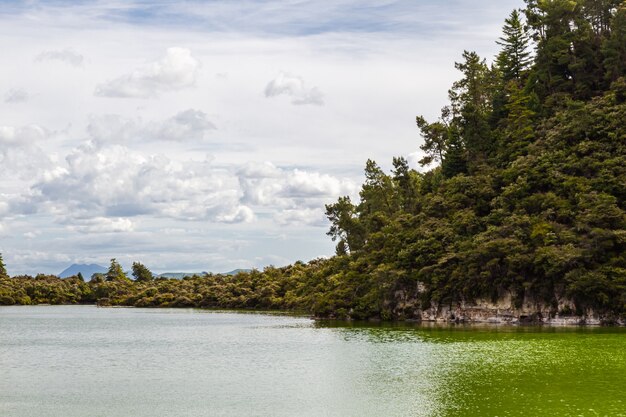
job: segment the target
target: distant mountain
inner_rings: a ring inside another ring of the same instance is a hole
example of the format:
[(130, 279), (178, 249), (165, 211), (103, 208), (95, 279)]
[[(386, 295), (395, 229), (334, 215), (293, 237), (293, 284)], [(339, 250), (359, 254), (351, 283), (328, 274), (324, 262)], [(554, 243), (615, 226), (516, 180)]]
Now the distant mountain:
[(239, 273), (247, 273), (252, 271), (252, 269), (237, 269), (227, 272), (221, 273), (221, 275), (235, 275)]
[[(181, 279), (185, 277), (190, 276), (196, 275), (200, 276), (208, 274), (206, 271), (201, 272), (167, 272), (156, 275), (160, 278), (177, 279)], [(241, 272), (251, 272), (251, 269), (237, 269), (227, 272), (220, 273), (220, 275), (235, 275)]]
[[(107, 273), (108, 268), (95, 264), (73, 264), (58, 275), (59, 277), (64, 278), (76, 275), (81, 272), (85, 280), (89, 281), (91, 277), (94, 273)], [(199, 275), (200, 276), (208, 274), (204, 271), (202, 272), (167, 272), (155, 275), (157, 276), (155, 277), (173, 279), (181, 279), (187, 276)], [(235, 275), (241, 272), (251, 272), (251, 269), (235, 269), (231, 271), (221, 273), (221, 275)], [(127, 275), (132, 278), (130, 271), (125, 271)]]
[(181, 279), (187, 276), (199, 275), (200, 276), (201, 276), (208, 273), (205, 272), (167, 272), (159, 274), (156, 276), (160, 278), (177, 279)]
[(64, 278), (76, 275), (80, 272), (86, 281), (90, 280), (91, 276), (95, 273), (106, 273), (108, 268), (95, 264), (72, 264), (72, 265), (60, 273), (58, 277)]

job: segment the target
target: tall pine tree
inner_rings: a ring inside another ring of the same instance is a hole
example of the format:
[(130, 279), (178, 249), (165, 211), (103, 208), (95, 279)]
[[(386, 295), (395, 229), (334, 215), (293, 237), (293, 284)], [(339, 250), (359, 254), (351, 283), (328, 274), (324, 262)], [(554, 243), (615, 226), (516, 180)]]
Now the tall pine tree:
[(498, 45), (502, 46), (502, 50), (496, 59), (505, 84), (512, 80), (520, 80), (523, 74), (527, 69), (531, 61), (530, 44), (530, 38), (525, 29), (521, 19), (520, 13), (515, 9), (506, 20), (502, 29), (503, 35), (497, 42)]
[(3, 259), (1, 252), (0, 255), (0, 278), (8, 278), (8, 276), (5, 265)]

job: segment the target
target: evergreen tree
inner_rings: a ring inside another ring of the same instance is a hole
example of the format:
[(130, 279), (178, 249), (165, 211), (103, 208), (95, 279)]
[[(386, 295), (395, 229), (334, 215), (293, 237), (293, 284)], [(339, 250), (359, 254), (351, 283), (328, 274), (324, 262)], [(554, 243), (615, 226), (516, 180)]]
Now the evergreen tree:
[(391, 191), (393, 187), (392, 180), (374, 161), (368, 159), (364, 172), (365, 176), (365, 181), (360, 192), (361, 203), (357, 207), (357, 212), (366, 218), (370, 218), (374, 213), (382, 213), (388, 216), (397, 211), (398, 206), (396, 200)]
[(129, 279), (123, 270), (121, 266), (116, 260), (115, 258), (111, 258), (110, 266), (107, 272), (105, 277), (106, 281), (129, 281)]
[(9, 277), (7, 273), (5, 265), (3, 260), (2, 253), (0, 253), (0, 278), (7, 278)]
[(464, 147), (467, 160), (467, 167), (469, 171), (482, 164), (493, 150), (493, 137), (489, 122), (490, 115), (494, 98), (494, 78), (490, 69), (486, 64), (485, 60), (480, 58), (475, 52), (464, 51), (463, 55), (464, 61), (455, 63), (455, 68), (462, 72), (462, 78), (454, 83), (449, 92), (452, 111), (452, 120), (451, 125), (458, 128), (459, 138), (452, 138)]
[(442, 173), (446, 178), (450, 178), (458, 174), (467, 172), (467, 154), (464, 142), (461, 136), (460, 118), (452, 118), (452, 110), (450, 107), (444, 107), (439, 121), (433, 123), (429, 123), (421, 116), (416, 117), (417, 125), (425, 142), (419, 148), (427, 154), (418, 162), (423, 166), (436, 162), (440, 162), (442, 167)]
[(449, 93), (451, 103), (454, 116), (471, 111), (481, 115), (486, 115), (490, 109), (491, 99), (490, 95), (491, 89), (488, 80), (490, 79), (489, 68), (486, 63), (485, 59), (481, 59), (477, 52), (464, 51), (462, 55), (464, 60), (461, 62), (455, 62), (455, 68), (463, 74), (462, 78), (454, 83)]
[(415, 212), (421, 179), (416, 171), (409, 168), (408, 161), (402, 157), (396, 158), (394, 156), (393, 161), (394, 170), (392, 171), (394, 184), (398, 191), (398, 198), (401, 208), (406, 212)]
[(147, 267), (142, 264), (138, 262), (133, 262), (132, 267), (132, 274), (136, 281), (143, 282), (153, 281), (154, 277), (151, 271)]
[(451, 178), (459, 174), (463, 174), (467, 173), (467, 158), (465, 149), (459, 133), (457, 129), (452, 128), (449, 133), (449, 137), (446, 156), (442, 163), (442, 172), (445, 178)]
[(449, 127), (445, 117), (450, 113), (445, 107), (442, 111), (442, 117), (439, 122), (428, 123), (423, 116), (416, 116), (416, 123), (425, 142), (419, 148), (427, 154), (419, 161), (420, 165), (424, 166), (443, 161), (447, 152), (449, 143)]
[(535, 60), (535, 80), (534, 89), (542, 100), (550, 98), (545, 110), (549, 113), (554, 110), (552, 104), (561, 101), (564, 94), (577, 99), (587, 99), (600, 94), (607, 89), (611, 81), (615, 80), (623, 68), (624, 55), (619, 52), (620, 46), (623, 51), (624, 36), (614, 29), (624, 25), (619, 23), (619, 11), (625, 7), (623, 0), (556, 0), (546, 1), (526, 0), (527, 6), (525, 11), (527, 20), (537, 44), (537, 52)]
[(528, 146), (534, 139), (535, 135), (534, 123), (536, 113), (531, 109), (532, 96), (523, 89), (519, 87), (515, 81), (510, 81), (506, 88), (507, 102), (505, 106), (507, 114), (505, 121), (505, 128), (503, 129), (499, 151), (499, 160), (505, 163), (512, 162), (518, 157), (526, 154)]
[(626, 76), (626, 2), (623, 2), (616, 11), (615, 16), (611, 19), (610, 34), (605, 40), (602, 46), (602, 50), (604, 58), (604, 65), (606, 69), (606, 78), (610, 83), (616, 80), (620, 77)]
[(339, 241), (337, 247), (337, 253), (344, 253), (359, 250), (364, 244), (364, 232), (360, 222), (356, 216), (356, 208), (352, 203), (349, 196), (339, 197), (337, 202), (333, 204), (329, 204), (325, 206), (326, 211), (326, 215), (331, 224), (330, 229), (327, 233), (333, 241)]
[(533, 37), (537, 44), (537, 51), (535, 61), (535, 68), (537, 84), (535, 88), (540, 97), (544, 98), (555, 93), (571, 93), (573, 89), (573, 78), (570, 68), (573, 56), (572, 52), (574, 20), (578, 8), (577, 1), (571, 0), (554, 0), (548, 1), (526, 0), (528, 6), (525, 10), (527, 21), (533, 33)]
[(529, 67), (531, 60), (531, 55), (529, 49), (530, 43), (530, 39), (522, 22), (521, 17), (518, 11), (514, 10), (506, 20), (502, 30), (504, 35), (496, 42), (503, 48), (497, 58), (498, 65), (505, 85), (511, 80), (520, 80), (523, 74)]

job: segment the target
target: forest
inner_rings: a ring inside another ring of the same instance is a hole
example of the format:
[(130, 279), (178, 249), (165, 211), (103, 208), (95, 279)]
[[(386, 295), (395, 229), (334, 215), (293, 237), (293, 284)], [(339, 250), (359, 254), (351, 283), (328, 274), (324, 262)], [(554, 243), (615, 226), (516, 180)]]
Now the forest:
[(0, 304), (88, 304), (148, 307), (182, 307), (296, 310), (322, 317), (389, 320), (414, 318), (420, 310), (436, 305), (454, 305), (480, 299), (496, 300), (508, 293), (519, 306), (526, 299), (539, 300), (558, 309), (558, 299), (571, 299), (575, 314), (593, 311), (616, 317), (626, 316), (626, 0), (526, 0), (525, 9), (513, 11), (504, 22), (497, 56), (490, 60), (466, 50), (455, 65), (460, 77), (449, 89), (449, 101), (435, 121), (416, 116), (416, 138), (422, 136), (423, 170), (411, 169), (405, 157), (394, 158), (392, 172), (385, 172), (375, 161), (367, 160), (358, 202), (344, 196), (325, 207), (330, 226), (328, 235), (336, 244), (336, 256), (240, 273), (232, 276), (207, 274), (177, 279), (156, 278), (144, 264), (134, 262), (130, 278), (114, 258), (107, 273), (94, 276), (89, 282), (78, 276), (63, 279), (46, 275), (9, 277), (0, 255)]

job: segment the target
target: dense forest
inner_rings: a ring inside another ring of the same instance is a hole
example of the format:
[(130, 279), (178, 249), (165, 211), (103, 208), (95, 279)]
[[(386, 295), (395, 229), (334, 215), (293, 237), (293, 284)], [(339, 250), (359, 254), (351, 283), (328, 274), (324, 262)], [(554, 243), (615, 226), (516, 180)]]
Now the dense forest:
[(336, 256), (280, 268), (270, 267), (229, 276), (208, 274), (179, 280), (155, 278), (146, 266), (135, 262), (131, 280), (114, 259), (107, 274), (94, 276), (88, 283), (80, 276), (63, 279), (46, 275), (8, 277), (0, 256), (0, 304), (97, 303), (101, 305), (213, 307), (303, 310), (319, 316), (393, 319), (414, 317), (420, 310), (435, 305), (452, 305), (480, 299), (496, 300), (508, 293), (517, 305), (530, 298), (558, 308), (560, 299), (570, 299), (576, 314), (592, 311), (615, 317), (626, 316), (626, 0), (527, 0), (525, 9), (513, 11), (505, 21), (498, 43), (501, 52), (490, 62), (467, 50), (456, 64), (460, 78), (449, 89), (449, 103), (436, 121), (417, 116), (417, 132), (421, 134), (424, 172), (411, 169), (404, 158), (394, 158), (392, 172), (386, 173), (373, 161), (367, 161), (359, 202), (343, 196), (325, 208), (331, 226), (328, 234), (336, 243)]

